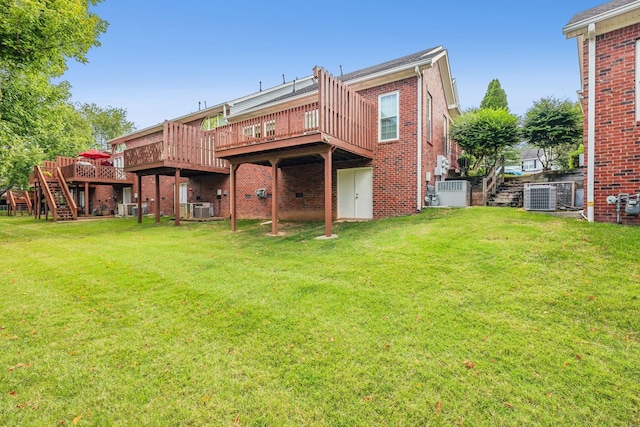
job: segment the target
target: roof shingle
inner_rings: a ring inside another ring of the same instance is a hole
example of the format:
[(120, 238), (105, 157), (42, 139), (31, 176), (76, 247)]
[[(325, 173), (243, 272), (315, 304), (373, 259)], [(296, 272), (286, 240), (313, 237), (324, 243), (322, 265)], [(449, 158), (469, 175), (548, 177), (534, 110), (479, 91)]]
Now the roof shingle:
[(606, 3), (592, 8), (574, 15), (572, 19), (568, 22), (567, 26), (583, 21), (614, 10), (623, 6), (627, 5), (631, 3), (637, 2), (637, 0), (613, 0)]

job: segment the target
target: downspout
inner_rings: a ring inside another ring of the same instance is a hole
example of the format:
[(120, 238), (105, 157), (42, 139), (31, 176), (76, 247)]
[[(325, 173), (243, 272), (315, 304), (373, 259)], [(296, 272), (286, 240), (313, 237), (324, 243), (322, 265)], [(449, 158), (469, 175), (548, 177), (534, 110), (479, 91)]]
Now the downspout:
[(595, 98), (596, 90), (595, 86), (596, 82), (596, 66), (595, 62), (596, 58), (596, 46), (595, 23), (590, 23), (588, 27), (589, 52), (588, 61), (588, 113), (587, 124), (588, 128), (587, 141), (588, 148), (587, 153), (588, 160), (587, 165), (587, 218), (588, 222), (594, 222), (594, 208), (595, 204), (594, 197), (595, 175), (595, 158)]
[(415, 72), (417, 76), (417, 199), (416, 212), (421, 212), (423, 204), (422, 191), (422, 75), (418, 66), (415, 67)]

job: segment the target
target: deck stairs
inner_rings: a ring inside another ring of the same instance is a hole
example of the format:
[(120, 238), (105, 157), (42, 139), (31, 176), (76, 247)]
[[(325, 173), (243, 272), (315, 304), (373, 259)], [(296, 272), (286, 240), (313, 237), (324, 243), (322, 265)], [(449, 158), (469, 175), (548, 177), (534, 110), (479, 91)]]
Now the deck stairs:
[(28, 191), (22, 190), (14, 191), (16, 190), (7, 190), (7, 198), (10, 209), (13, 213), (13, 215), (17, 215), (19, 212), (22, 216), (26, 213), (30, 215), (32, 214), (32, 207), (31, 196)]
[(55, 172), (52, 176), (45, 176), (39, 166), (35, 166), (35, 172), (36, 178), (46, 202), (48, 210), (51, 211), (54, 221), (74, 220), (77, 219), (77, 207), (75, 202), (72, 197), (60, 168), (57, 168)]
[(518, 180), (506, 180), (500, 184), (493, 195), (491, 195), (487, 203), (487, 206), (502, 207), (522, 207), (523, 203), (524, 187), (525, 182)]

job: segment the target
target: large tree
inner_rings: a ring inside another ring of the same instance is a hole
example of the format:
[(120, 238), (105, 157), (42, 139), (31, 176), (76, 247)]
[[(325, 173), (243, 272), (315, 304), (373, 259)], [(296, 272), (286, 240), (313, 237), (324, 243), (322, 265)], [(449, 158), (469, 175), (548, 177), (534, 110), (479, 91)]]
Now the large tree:
[(69, 102), (69, 85), (65, 83), (53, 84), (50, 79), (61, 76), (66, 69), (66, 61), (71, 58), (81, 62), (87, 62), (86, 54), (91, 47), (99, 45), (98, 36), (106, 30), (107, 23), (89, 11), (90, 5), (96, 5), (102, 0), (0, 0), (0, 194), (12, 186), (25, 187), (29, 169), (43, 159), (75, 153), (91, 144), (91, 130), (75, 108)]
[(471, 169), (477, 170), (479, 166), (487, 162), (489, 167), (493, 167), (501, 150), (517, 143), (519, 139), (518, 117), (510, 113), (505, 109), (496, 109), (486, 108), (484, 109), (473, 109), (466, 111), (460, 116), (455, 119), (450, 128), (450, 136), (464, 151), (468, 155), (475, 159)]
[(523, 124), (522, 134), (529, 144), (543, 149), (544, 153), (543, 164), (544, 169), (550, 169), (553, 162), (564, 164), (563, 157), (568, 157), (569, 152), (576, 149), (581, 142), (583, 133), (582, 124), (582, 113), (578, 104), (552, 97), (547, 97), (535, 102), (531, 108), (526, 113)]
[(87, 119), (91, 126), (94, 140), (95, 148), (102, 149), (106, 149), (106, 142), (119, 136), (133, 132), (136, 128), (133, 122), (127, 121), (127, 110), (110, 106), (106, 107), (101, 107), (93, 103), (89, 104), (83, 104), (79, 106), (80, 113)]
[(506, 92), (502, 88), (500, 83), (498, 79), (494, 79), (489, 83), (486, 94), (481, 102), (480, 107), (481, 109), (490, 108), (495, 109), (499, 109), (503, 108), (508, 110), (508, 105)]

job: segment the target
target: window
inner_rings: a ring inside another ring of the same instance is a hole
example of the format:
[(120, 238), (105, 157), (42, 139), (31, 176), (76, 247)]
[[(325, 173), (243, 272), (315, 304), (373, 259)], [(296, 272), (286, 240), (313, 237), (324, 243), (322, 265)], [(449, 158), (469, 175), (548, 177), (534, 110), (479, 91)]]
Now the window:
[(635, 92), (636, 100), (635, 104), (636, 117), (636, 121), (640, 121), (640, 40), (636, 40), (636, 49), (635, 54), (636, 52), (635, 67)]
[(450, 151), (448, 133), (448, 118), (445, 116), (443, 119), (443, 152), (445, 156), (448, 156)]
[(432, 139), (432, 97), (429, 92), (428, 94), (427, 92), (426, 119), (426, 131), (427, 141), (431, 141)]
[(202, 130), (210, 130), (226, 124), (226, 120), (223, 116), (221, 112), (220, 114), (206, 118), (203, 121), (201, 127)]
[(526, 171), (527, 170), (535, 170), (536, 168), (536, 166), (537, 160), (524, 160), (522, 163), (522, 169)]
[(266, 137), (271, 137), (275, 136), (275, 120), (269, 120), (264, 123), (265, 132), (264, 133)]
[(305, 112), (304, 117), (304, 128), (307, 129), (313, 129), (318, 127), (318, 110), (316, 109), (317, 110), (309, 111)]
[(379, 125), (378, 131), (379, 137), (379, 141), (385, 141), (399, 139), (398, 128), (399, 119), (398, 114), (399, 109), (398, 92), (391, 93), (379, 96), (379, 103), (378, 107), (379, 115), (378, 119)]
[(255, 124), (253, 125), (245, 126), (243, 129), (243, 135), (248, 138), (260, 138), (261, 134), (261, 125), (259, 124)]

